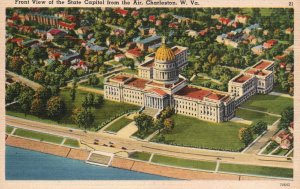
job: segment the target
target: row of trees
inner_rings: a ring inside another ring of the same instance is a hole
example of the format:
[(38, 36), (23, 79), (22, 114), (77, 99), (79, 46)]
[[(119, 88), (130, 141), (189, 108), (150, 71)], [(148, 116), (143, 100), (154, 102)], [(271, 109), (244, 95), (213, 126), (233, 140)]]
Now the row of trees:
[(41, 117), (47, 117), (54, 120), (59, 121), (64, 114), (65, 110), (65, 102), (58, 95), (59, 92), (50, 88), (43, 88), (45, 87), (40, 88), (35, 91), (31, 88), (27, 86), (22, 85), (17, 82), (7, 86), (6, 92), (6, 102), (18, 101), (18, 106), (24, 112), (25, 116), (29, 113), (36, 116)]
[(263, 133), (263, 132), (267, 130), (267, 123), (262, 121), (258, 121), (258, 122), (253, 124), (249, 127), (246, 128), (244, 127), (239, 130), (239, 138), (245, 145), (246, 146), (250, 144), (254, 139), (255, 134), (256, 135), (259, 135)]

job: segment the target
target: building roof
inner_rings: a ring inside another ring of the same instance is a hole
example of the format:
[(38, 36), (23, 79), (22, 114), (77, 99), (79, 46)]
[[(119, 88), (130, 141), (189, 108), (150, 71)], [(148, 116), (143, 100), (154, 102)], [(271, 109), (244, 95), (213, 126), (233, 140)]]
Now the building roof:
[(171, 48), (168, 48), (164, 43), (161, 45), (162, 46), (158, 48), (155, 54), (155, 58), (156, 60), (165, 61), (170, 61), (174, 59), (175, 59), (175, 55)]
[(117, 75), (113, 77), (109, 78), (112, 80), (119, 82), (123, 82), (132, 77), (133, 76), (123, 74), (121, 75)]
[[(199, 100), (203, 100), (203, 98), (208, 96), (212, 94), (212, 92), (210, 90), (202, 89), (190, 86), (186, 86), (180, 90), (176, 93), (174, 94), (181, 96), (187, 97)], [(214, 96), (211, 97), (214, 98)]]
[(248, 69), (246, 72), (246, 73), (260, 76), (265, 76), (269, 74), (263, 70), (261, 70), (250, 68), (252, 69)]
[(137, 43), (146, 44), (156, 40), (161, 39), (161, 37), (157, 35), (153, 35), (153, 36), (140, 40), (136, 41)]
[(128, 82), (127, 81), (125, 85), (141, 89), (144, 89), (146, 85), (147, 81), (148, 83), (149, 81), (144, 79), (138, 78), (134, 78), (130, 79)]
[(74, 28), (76, 25), (76, 23), (68, 23), (61, 21), (59, 21), (58, 25), (69, 29), (74, 29)]
[(233, 80), (235, 82), (239, 83), (243, 83), (251, 78), (252, 77), (242, 74), (241, 75)]
[(164, 96), (168, 94), (163, 90), (158, 88), (150, 88), (152, 89), (148, 89), (147, 91), (152, 92), (160, 96)]
[(265, 69), (271, 65), (273, 63), (270, 61), (263, 60), (254, 66), (252, 67), (256, 69), (261, 69), (261, 70)]
[(52, 35), (57, 35), (65, 33), (65, 32), (59, 29), (51, 29), (47, 32), (50, 33)]
[(152, 68), (154, 65), (154, 59), (151, 59), (150, 61), (140, 65), (143, 67)]
[(143, 55), (140, 49), (137, 48), (131, 49), (126, 52), (136, 57), (141, 57)]

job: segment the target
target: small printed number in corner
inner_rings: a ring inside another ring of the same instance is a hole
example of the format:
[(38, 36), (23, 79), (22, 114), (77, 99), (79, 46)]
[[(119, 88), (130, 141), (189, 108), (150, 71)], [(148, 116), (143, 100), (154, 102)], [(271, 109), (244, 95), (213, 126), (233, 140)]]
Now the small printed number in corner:
[(290, 187), (290, 183), (280, 183), (280, 186), (283, 187)]
[(293, 2), (289, 2), (289, 6), (293, 6)]

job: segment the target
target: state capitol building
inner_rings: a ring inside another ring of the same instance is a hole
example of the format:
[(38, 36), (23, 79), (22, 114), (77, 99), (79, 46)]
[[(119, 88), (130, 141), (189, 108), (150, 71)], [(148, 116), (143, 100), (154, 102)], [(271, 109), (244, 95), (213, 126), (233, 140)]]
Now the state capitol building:
[(163, 40), (161, 45), (154, 54), (149, 55), (142, 64), (138, 68), (138, 76), (134, 75), (122, 73), (106, 77), (104, 81), (104, 98), (110, 100), (129, 103), (145, 107), (161, 110), (169, 106), (174, 108), (176, 113), (194, 117), (203, 120), (215, 122), (220, 122), (227, 121), (234, 117), (235, 108), (242, 102), (246, 100), (252, 95), (259, 93), (268, 93), (273, 87), (273, 70), (274, 64), (272, 61), (262, 60), (252, 67), (245, 70), (229, 82), (228, 92), (224, 92), (196, 86), (188, 84), (188, 80), (179, 74), (180, 69), (187, 65), (187, 48), (179, 46), (168, 48)]

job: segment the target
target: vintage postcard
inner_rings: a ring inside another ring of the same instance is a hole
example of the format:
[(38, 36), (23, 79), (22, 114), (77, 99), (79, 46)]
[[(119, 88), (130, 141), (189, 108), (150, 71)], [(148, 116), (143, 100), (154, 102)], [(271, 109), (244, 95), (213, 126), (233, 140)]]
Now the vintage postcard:
[(2, 142), (1, 157), (3, 165), (0, 188), (81, 188), (85, 187), (116, 188), (198, 188), (202, 187), (223, 188), (297, 188), (298, 175), (297, 154), (299, 147), (296, 130), (299, 124), (297, 106), (297, 73), (299, 69), (294, 63), (299, 53), (299, 2), (282, 0), (267, 2), (225, 0), (221, 1), (179, 0), (7, 0), (1, 3), (2, 66), (1, 71), (3, 86), (1, 96), (3, 101), (1, 129)]

